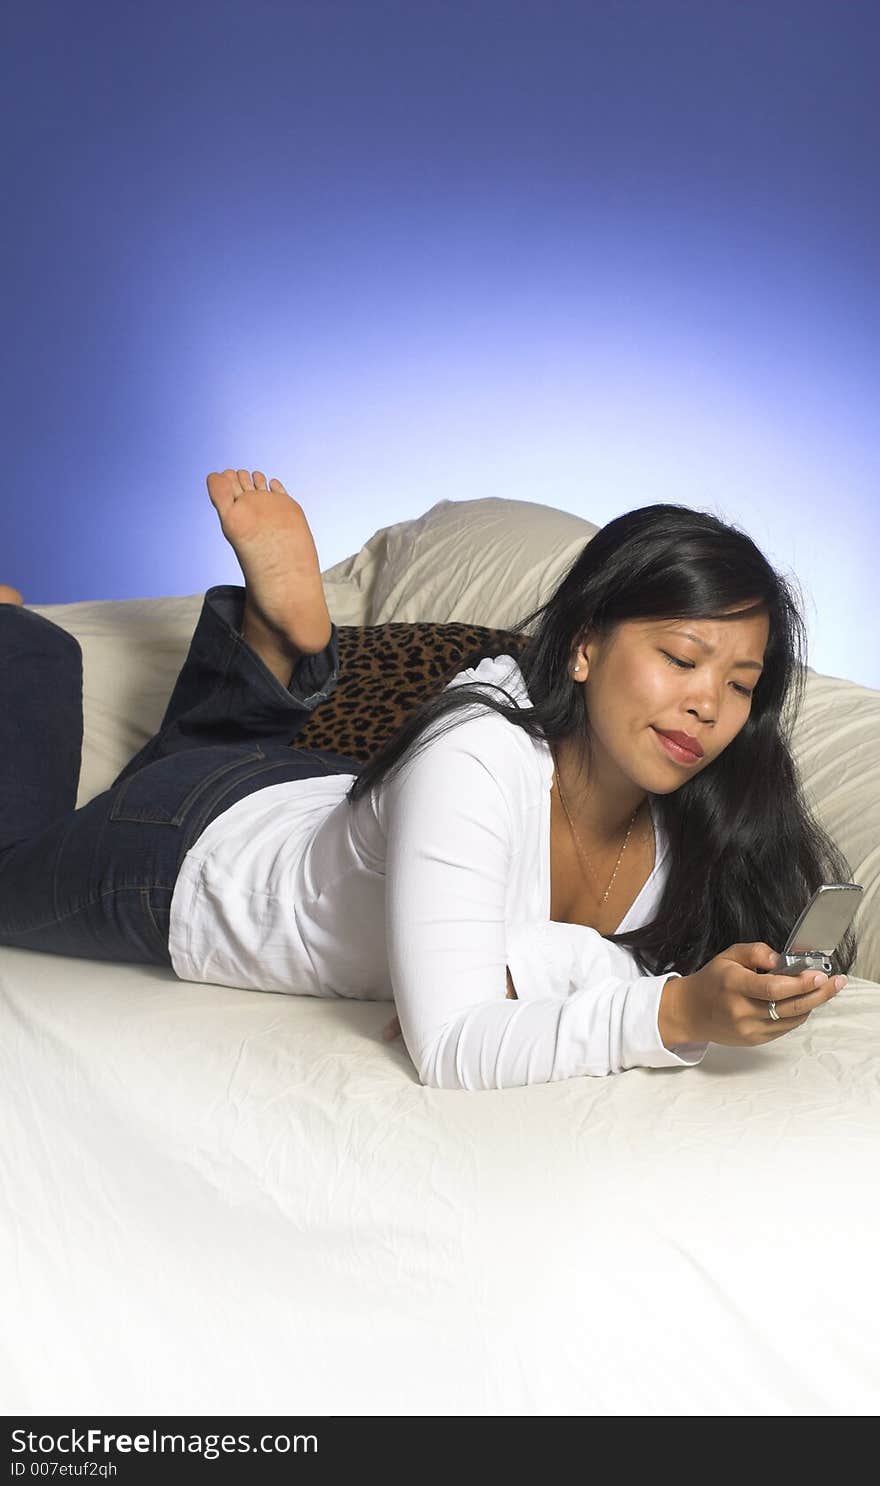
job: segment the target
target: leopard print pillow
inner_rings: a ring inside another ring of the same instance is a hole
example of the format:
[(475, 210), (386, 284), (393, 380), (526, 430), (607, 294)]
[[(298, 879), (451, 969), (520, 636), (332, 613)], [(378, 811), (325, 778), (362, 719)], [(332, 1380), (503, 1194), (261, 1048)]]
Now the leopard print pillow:
[(509, 654), (518, 659), (529, 637), (511, 631), (456, 622), (394, 622), (368, 626), (338, 626), (339, 676), (335, 692), (319, 705), (310, 719), (291, 742), (290, 747), (328, 750), (365, 764), (392, 737), (419, 702), (440, 692), (458, 672), (488, 656)]

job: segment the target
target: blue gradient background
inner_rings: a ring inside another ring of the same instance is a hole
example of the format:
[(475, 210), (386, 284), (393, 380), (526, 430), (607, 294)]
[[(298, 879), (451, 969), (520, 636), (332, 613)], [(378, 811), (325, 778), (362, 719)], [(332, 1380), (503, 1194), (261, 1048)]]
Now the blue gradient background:
[(564, 507), (600, 524), (636, 505), (667, 499), (709, 509), (747, 529), (775, 563), (801, 580), (814, 668), (880, 688), (878, 272), (880, 9), (876, 3), (513, 0), (452, 3), (354, 0), (16, 4), (3, 7), (4, 282), (2, 570), (32, 604), (198, 592), (242, 577), (205, 492), (205, 473), (232, 463), (279, 475), (305, 505), (324, 568), (355, 551), (378, 527), (419, 514), (438, 500), (500, 495)]

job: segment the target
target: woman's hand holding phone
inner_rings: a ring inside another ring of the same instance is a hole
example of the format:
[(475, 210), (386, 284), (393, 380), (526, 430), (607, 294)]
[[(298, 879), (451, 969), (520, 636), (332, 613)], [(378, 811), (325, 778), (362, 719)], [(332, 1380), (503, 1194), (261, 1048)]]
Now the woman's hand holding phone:
[[(754, 1046), (777, 1039), (803, 1024), (815, 1008), (834, 997), (846, 983), (846, 976), (829, 977), (810, 969), (796, 976), (772, 973), (780, 957), (766, 942), (736, 943), (709, 961), (701, 970), (688, 976), (669, 978), (662, 993), (658, 1021), (661, 1040), (668, 1049), (687, 1042), (712, 1042), (735, 1046)], [(400, 1034), (400, 1022), (395, 1015), (382, 1031), (383, 1040), (390, 1041)], [(508, 997), (517, 995), (507, 970)], [(774, 1001), (778, 1022), (769, 1015), (769, 1003)]]
[[(763, 942), (733, 944), (692, 975), (671, 978), (663, 988), (658, 1021), (661, 1039), (667, 1048), (686, 1042), (712, 1042), (734, 1046), (756, 1046), (779, 1038), (803, 1024), (816, 1007), (833, 998), (846, 983), (846, 976), (820, 977), (822, 983), (815, 985), (818, 972), (809, 969), (796, 976), (771, 973), (778, 962), (777, 952)], [(774, 1001), (779, 1021), (772, 1019), (767, 1006)]]

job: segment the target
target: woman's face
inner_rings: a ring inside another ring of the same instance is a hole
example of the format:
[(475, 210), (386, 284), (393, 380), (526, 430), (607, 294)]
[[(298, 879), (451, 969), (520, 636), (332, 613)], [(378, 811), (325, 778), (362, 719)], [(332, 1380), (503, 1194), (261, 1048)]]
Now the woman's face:
[[(750, 715), (750, 695), (758, 681), (769, 634), (769, 620), (765, 612), (738, 620), (703, 619), (626, 621), (606, 640), (594, 635), (575, 651), (571, 666), (581, 666), (575, 680), (585, 678), (584, 697), (600, 777), (612, 765), (633, 784), (649, 793), (668, 794), (712, 763), (740, 731)], [(664, 745), (659, 734), (671, 731), (687, 735), (703, 746), (703, 756), (681, 755)], [(736, 613), (748, 604), (725, 612)]]

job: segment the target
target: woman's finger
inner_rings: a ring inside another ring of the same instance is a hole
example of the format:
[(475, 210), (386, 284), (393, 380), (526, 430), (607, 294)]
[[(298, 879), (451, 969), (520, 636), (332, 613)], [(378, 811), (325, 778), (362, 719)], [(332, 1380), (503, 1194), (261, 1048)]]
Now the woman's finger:
[(401, 1033), (400, 1023), (396, 1015), (386, 1026), (381, 1034), (383, 1040), (388, 1041), (392, 1040)]
[(746, 994), (753, 999), (780, 1003), (792, 1000), (807, 993), (821, 993), (826, 1000), (846, 984), (846, 976), (827, 977), (822, 972), (804, 971), (797, 976), (776, 975), (772, 974), (753, 977)]
[(761, 1024), (763, 1035), (762, 1041), (770, 1041), (775, 1040), (802, 1025), (808, 1020), (810, 1013), (808, 1012), (802, 1015), (780, 1019), (778, 1023), (770, 1021)]
[[(813, 990), (807, 990), (775, 998), (770, 996), (767, 1000), (773, 1004), (778, 1017), (783, 1020), (791, 1020), (806, 1015), (835, 996), (839, 989), (832, 978)], [(769, 1016), (769, 1011), (766, 1002), (752, 999), (756, 1013), (762, 1018)]]

